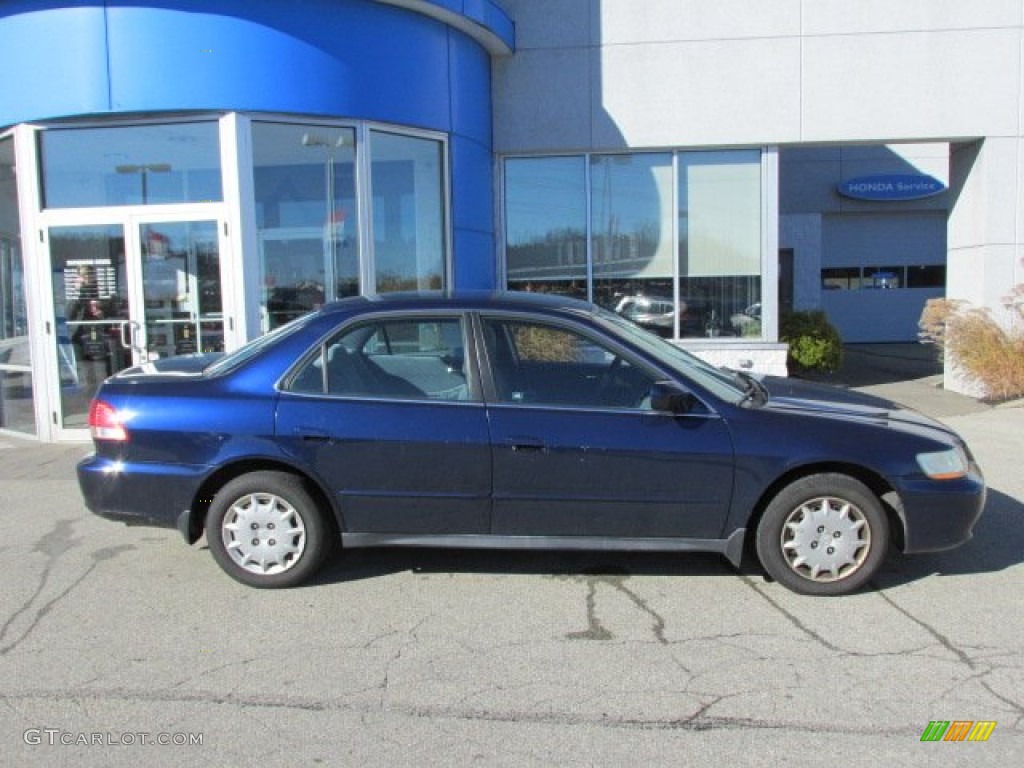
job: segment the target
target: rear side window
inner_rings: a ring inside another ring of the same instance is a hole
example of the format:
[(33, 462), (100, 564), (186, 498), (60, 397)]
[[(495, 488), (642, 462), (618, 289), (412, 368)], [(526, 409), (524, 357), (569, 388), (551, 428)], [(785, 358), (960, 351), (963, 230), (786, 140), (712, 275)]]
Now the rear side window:
[(316, 317), (315, 313), (310, 313), (277, 328), (269, 333), (250, 341), (246, 344), (204, 369), (204, 375), (215, 376), (232, 371), (258, 355), (263, 350), (283, 340), (289, 336), (301, 330)]
[(349, 397), (467, 401), (473, 398), (465, 358), (465, 329), (461, 318), (425, 318), (378, 321), (363, 324), (347, 329), (321, 346), (317, 354), (302, 367), (293, 378), (289, 390), (294, 392)]

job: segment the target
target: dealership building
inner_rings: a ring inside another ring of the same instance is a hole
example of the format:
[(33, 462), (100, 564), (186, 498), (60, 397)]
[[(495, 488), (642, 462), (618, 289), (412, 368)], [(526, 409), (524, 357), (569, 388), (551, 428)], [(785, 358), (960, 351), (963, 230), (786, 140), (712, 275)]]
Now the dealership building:
[[(212, 0), (201, 4), (179, 0), (3, 0), (0, 4), (0, 58), (7, 76), (0, 90), (0, 431), (49, 441), (85, 439), (88, 402), (101, 378), (121, 368), (160, 357), (233, 349), (330, 299), (400, 290), (511, 288), (579, 296), (620, 312), (715, 363), (766, 373), (785, 373), (785, 345), (779, 343), (779, 316), (790, 309), (822, 308), (848, 342), (912, 342), (925, 300), (943, 296), (967, 300), (1011, 322), (1000, 301), (1023, 277), (1024, 0), (915, 0), (911, 2), (812, 0)], [(968, 386), (947, 372), (948, 387)]]

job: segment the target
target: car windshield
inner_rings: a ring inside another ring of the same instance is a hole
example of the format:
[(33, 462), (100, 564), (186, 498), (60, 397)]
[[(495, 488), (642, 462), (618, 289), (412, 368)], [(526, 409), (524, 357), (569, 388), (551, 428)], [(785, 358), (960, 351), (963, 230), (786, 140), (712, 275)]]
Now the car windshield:
[(663, 363), (723, 400), (734, 403), (740, 402), (747, 395), (747, 389), (740, 380), (729, 371), (717, 368), (662, 338), (642, 328), (631, 321), (613, 312), (601, 308), (595, 313), (598, 319), (612, 325), (636, 345)]
[(311, 312), (297, 318), (283, 325), (264, 335), (251, 340), (233, 352), (221, 358), (205, 368), (203, 372), (205, 376), (217, 376), (232, 371), (255, 356), (265, 348), (301, 329), (314, 318), (317, 314)]

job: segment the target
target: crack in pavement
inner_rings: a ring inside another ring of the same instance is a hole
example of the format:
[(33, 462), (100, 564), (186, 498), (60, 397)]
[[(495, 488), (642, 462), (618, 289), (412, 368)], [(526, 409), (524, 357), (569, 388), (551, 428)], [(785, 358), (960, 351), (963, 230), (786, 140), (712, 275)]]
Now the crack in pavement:
[(831, 651), (838, 653), (848, 653), (830, 642), (821, 635), (808, 627), (798, 618), (770, 596), (758, 588), (750, 577), (740, 574), (739, 579), (759, 596), (771, 605), (780, 613), (796, 628), (819, 644)]
[(668, 641), (665, 635), (665, 619), (649, 605), (645, 599), (627, 587), (625, 583), (631, 576), (629, 572), (615, 573), (585, 573), (579, 574), (570, 574), (554, 577), (576, 581), (583, 579), (588, 589), (585, 603), (588, 626), (586, 630), (567, 633), (567, 639), (576, 639), (606, 641), (614, 639), (614, 635), (602, 624), (597, 614), (597, 587), (602, 584), (608, 586), (624, 595), (639, 609), (652, 618), (652, 632), (660, 644), (667, 645)]
[[(758, 730), (799, 732), (815, 734), (884, 736), (912, 733), (917, 736), (921, 730), (915, 725), (903, 727), (851, 726), (840, 722), (820, 723), (741, 717), (712, 717), (705, 713), (719, 701), (714, 699), (700, 707), (693, 715), (677, 718), (616, 717), (605, 714), (588, 715), (576, 712), (529, 712), (516, 710), (500, 711), (489, 709), (458, 709), (440, 706), (394, 705), (386, 708), (386, 714), (421, 719), (572, 726), (583, 726), (641, 731), (677, 731)], [(33, 690), (16, 693), (0, 693), (0, 701), (12, 706), (18, 701), (37, 700), (49, 701), (106, 702), (202, 704), (233, 706), (242, 709), (275, 709), (311, 712), (348, 712), (364, 716), (381, 713), (381, 708), (363, 704), (311, 698), (264, 695), (241, 696), (208, 691), (180, 692), (142, 691), (124, 688), (96, 689), (75, 688), (58, 690)]]
[(891, 597), (875, 587), (877, 595), (896, 611), (920, 627), (937, 641), (940, 646), (956, 657), (959, 661), (977, 674), (972, 675), (967, 679), (977, 679), (980, 685), (995, 698), (1013, 709), (1020, 717), (1024, 717), (1024, 705), (1017, 701), (996, 692), (985, 678), (997, 668), (992, 665), (981, 665), (972, 656), (935, 628), (894, 601)]
[(81, 575), (53, 597), (42, 604), (37, 604), (50, 583), (54, 566), (66, 553), (77, 546), (81, 540), (73, 537), (74, 520), (58, 520), (52, 529), (40, 538), (33, 548), (33, 552), (43, 554), (47, 559), (36, 587), (28, 598), (0, 625), (0, 643), (5, 641), (18, 619), (35, 608), (35, 613), (22, 632), (0, 647), (0, 656), (6, 655), (27, 639), (56, 605), (86, 580), (100, 563), (113, 558), (122, 552), (134, 549), (131, 545), (103, 548), (90, 553), (92, 561)]
[[(870, 587), (879, 598), (894, 610), (926, 632), (943, 649), (954, 656), (958, 662), (967, 667), (973, 674), (962, 680), (957, 681), (953, 688), (962, 686), (967, 680), (976, 680), (991, 696), (1009, 707), (1018, 714), (1018, 722), (1024, 718), (1024, 705), (1017, 701), (995, 691), (985, 678), (998, 668), (993, 665), (980, 663), (940, 631), (899, 604), (876, 584), (870, 582)], [(775, 600), (761, 590), (748, 577), (740, 575), (741, 580), (783, 615), (792, 625), (824, 647), (842, 656), (857, 657), (873, 657), (892, 653), (869, 653), (847, 650), (835, 645), (807, 626)], [(906, 652), (919, 652), (924, 649)]]

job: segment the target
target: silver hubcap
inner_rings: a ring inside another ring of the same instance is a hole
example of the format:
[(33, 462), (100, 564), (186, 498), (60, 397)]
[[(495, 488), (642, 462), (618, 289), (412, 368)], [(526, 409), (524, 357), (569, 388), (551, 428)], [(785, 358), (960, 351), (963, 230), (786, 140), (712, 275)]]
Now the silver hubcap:
[(864, 514), (857, 506), (844, 499), (832, 497), (820, 497), (808, 501), (793, 510), (786, 519), (781, 536), (782, 551), (789, 566), (802, 577), (819, 582), (832, 582), (848, 577), (861, 567), (871, 548), (871, 531)]
[(232, 504), (224, 518), (221, 531), (223, 543), (227, 552), (239, 567), (251, 573), (262, 575), (271, 575), (287, 571), (299, 561), (306, 545), (306, 532), (299, 512), (285, 500), (275, 495), (267, 493), (255, 493), (241, 497)]

